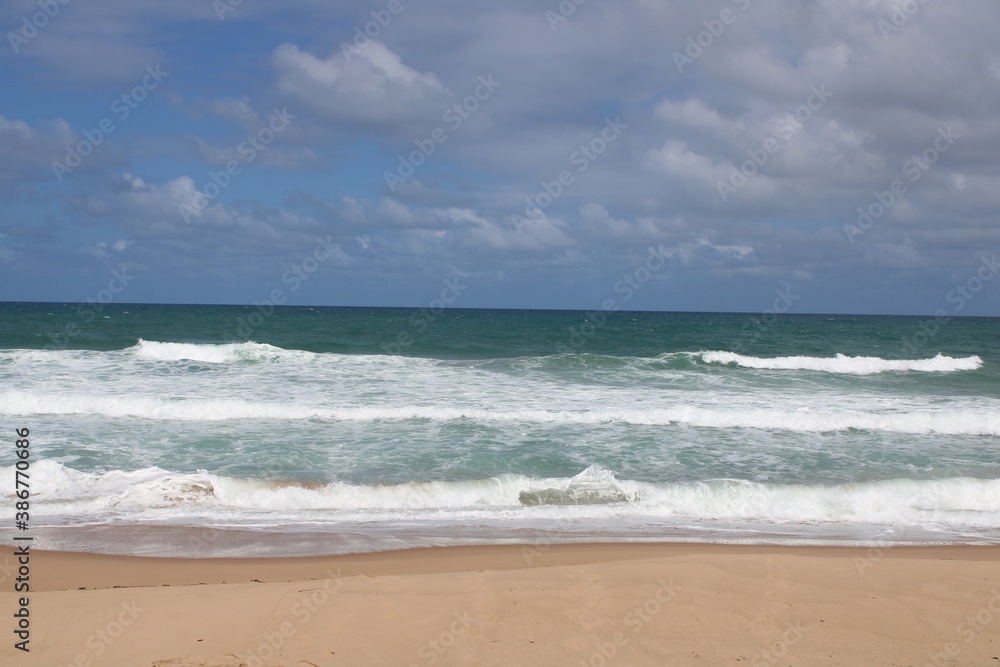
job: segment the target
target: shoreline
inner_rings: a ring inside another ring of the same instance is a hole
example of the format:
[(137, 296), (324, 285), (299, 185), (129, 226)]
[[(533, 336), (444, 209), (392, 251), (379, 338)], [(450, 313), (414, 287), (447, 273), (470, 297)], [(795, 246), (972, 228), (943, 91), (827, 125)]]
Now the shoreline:
[[(885, 526), (855, 526), (852, 533), (842, 526), (770, 526), (770, 532), (749, 524), (705, 525), (698, 532), (684, 527), (663, 526), (657, 531), (629, 532), (624, 528), (612, 533), (573, 527), (557, 531), (538, 528), (491, 526), (425, 526), (401, 528), (391, 523), (383, 526), (353, 526), (335, 531), (282, 526), (275, 529), (128, 524), (104, 524), (32, 528), (33, 548), (40, 551), (86, 553), (122, 556), (183, 558), (280, 558), (323, 557), (437, 548), (542, 545), (626, 544), (633, 545), (678, 544), (716, 546), (760, 546), (782, 548), (855, 548), (983, 546), (1000, 546), (1000, 536), (979, 535), (961, 540), (929, 530), (913, 527), (889, 529)], [(19, 534), (12, 528), (0, 529), (0, 543), (9, 541)]]
[[(419, 665), (512, 664), (539, 665), (779, 665), (1000, 665), (1000, 546), (898, 546), (888, 547), (733, 545), (698, 543), (598, 543), (440, 547), (322, 557), (248, 558), (164, 558), (39, 551), (31, 553), (31, 653), (14, 650), (10, 640), (0, 647), (0, 663), (34, 665), (253, 666), (387, 664)], [(4, 608), (15, 609), (16, 598), (5, 586)]]
[[(803, 558), (849, 558), (859, 569), (859, 574), (884, 558), (996, 563), (1000, 570), (1000, 545), (969, 545), (885, 546), (881, 547), (752, 545), (676, 542), (637, 543), (592, 542), (586, 543), (516, 544), (420, 547), (385, 551), (321, 556), (209, 557), (141, 556), (55, 551), (31, 551), (32, 563), (46, 571), (46, 578), (32, 585), (34, 591), (93, 590), (108, 588), (132, 588), (247, 583), (256, 579), (261, 583), (306, 581), (323, 578), (331, 568), (338, 571), (342, 577), (363, 576), (367, 577), (447, 574), (486, 570), (502, 571), (550, 567), (565, 567), (666, 558), (713, 556), (764, 557), (779, 554)], [(261, 572), (270, 574), (267, 580), (261, 579)]]

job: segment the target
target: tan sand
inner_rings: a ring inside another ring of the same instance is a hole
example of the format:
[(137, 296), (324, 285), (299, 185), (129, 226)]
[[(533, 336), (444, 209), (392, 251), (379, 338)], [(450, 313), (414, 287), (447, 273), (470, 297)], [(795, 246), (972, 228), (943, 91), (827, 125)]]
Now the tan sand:
[(10, 572), (4, 585), (1, 665), (151, 666), (170, 665), (419, 665), (996, 665), (1000, 667), (1000, 547), (895, 548), (889, 549), (752, 547), (672, 544), (600, 544), (592, 545), (461, 547), (322, 558), (256, 559), (163, 559), (38, 552), (31, 555), (30, 654), (13, 649), (16, 601)]

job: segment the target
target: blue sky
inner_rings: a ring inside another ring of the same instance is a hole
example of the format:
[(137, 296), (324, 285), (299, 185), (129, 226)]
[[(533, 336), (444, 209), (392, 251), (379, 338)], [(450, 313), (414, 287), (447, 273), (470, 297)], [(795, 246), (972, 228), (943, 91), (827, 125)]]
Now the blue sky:
[(702, 2), (508, 2), (497, 6), (401, 1), (256, 3), (237, 0), (156, 2), (17, 0), (0, 8), (0, 289), (0, 300), (84, 301), (113, 286), (117, 302), (253, 303), (278, 292), (285, 304), (426, 306), (453, 279), (466, 286), (453, 306), (594, 309), (611, 299), (624, 309), (762, 312), (784, 293), (788, 312), (1000, 315), (1000, 286), (993, 258), (1000, 247), (1000, 52), (995, 37), (1000, 5), (982, 0), (953, 5), (913, 1), (772, 2), (741, 0)]

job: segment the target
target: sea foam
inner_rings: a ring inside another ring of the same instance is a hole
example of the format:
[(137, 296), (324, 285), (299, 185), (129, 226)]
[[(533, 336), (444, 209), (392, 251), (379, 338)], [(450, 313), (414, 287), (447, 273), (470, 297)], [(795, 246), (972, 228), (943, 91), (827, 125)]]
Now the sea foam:
[(877, 357), (852, 357), (839, 354), (831, 358), (803, 356), (795, 356), (768, 358), (748, 356), (726, 351), (705, 351), (698, 354), (704, 362), (718, 364), (733, 364), (745, 368), (777, 370), (805, 370), (857, 375), (865, 375), (895, 371), (944, 372), (971, 371), (980, 368), (984, 361), (978, 356), (955, 358), (939, 354), (932, 358), (890, 360)]
[(177, 343), (149, 341), (139, 339), (136, 345), (127, 349), (138, 358), (167, 361), (189, 360), (213, 363), (229, 363), (241, 361), (276, 361), (289, 358), (300, 359), (315, 356), (311, 353), (297, 350), (289, 350), (263, 343), (250, 342), (215, 344)]
[[(387, 518), (387, 511), (400, 518), (464, 516), (501, 520), (547, 507), (548, 516), (559, 517), (561, 506), (566, 516), (583, 517), (637, 516), (699, 520), (744, 520), (770, 523), (813, 522), (859, 525), (940, 525), (1000, 528), (1000, 480), (963, 477), (932, 480), (897, 479), (840, 485), (779, 485), (736, 479), (652, 483), (617, 479), (612, 472), (595, 465), (572, 477), (540, 478), (509, 474), (478, 480), (445, 482), (417, 481), (371, 485), (334, 482), (309, 486), (277, 480), (240, 479), (200, 472), (182, 474), (155, 468), (99, 473), (82, 473), (54, 461), (42, 460), (33, 466), (35, 512), (38, 516), (71, 515), (93, 518), (140, 512), (165, 518), (177, 513), (196, 515), (207, 510), (220, 510), (216, 519), (251, 521), (282, 521), (292, 514), (304, 512), (314, 521), (336, 521), (342, 518), (373, 521)], [(12, 467), (3, 467), (0, 474), (12, 474)]]
[(82, 394), (43, 395), (26, 392), (8, 391), (0, 393), (0, 413), (12, 415), (89, 415), (113, 418), (133, 418), (186, 421), (209, 421), (275, 419), (363, 422), (421, 420), (440, 422), (471, 420), (487, 423), (564, 424), (594, 424), (613, 423), (662, 426), (679, 425), (719, 429), (746, 428), (800, 432), (831, 432), (858, 430), (919, 434), (936, 433), (958, 435), (1000, 435), (1000, 413), (968, 409), (868, 412), (857, 410), (778, 409), (749, 407), (706, 407), (681, 405), (664, 408), (601, 410), (548, 410), (511, 408), (441, 407), (420, 405), (329, 408), (292, 403), (202, 399), (170, 399), (136, 396), (102, 396)]

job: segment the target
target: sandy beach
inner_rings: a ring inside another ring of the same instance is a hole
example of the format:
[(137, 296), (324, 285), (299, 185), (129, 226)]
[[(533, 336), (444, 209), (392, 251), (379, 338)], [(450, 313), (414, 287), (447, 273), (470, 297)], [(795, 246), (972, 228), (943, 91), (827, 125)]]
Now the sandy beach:
[[(898, 547), (887, 549), (659, 544), (544, 545), (459, 547), (311, 558), (177, 559), (38, 552), (31, 556), (30, 654), (14, 649), (9, 629), (0, 656), (2, 664), (159, 666), (482, 665), (1000, 665), (1000, 547)], [(18, 602), (15, 593), (3, 592), (9, 626)]]

